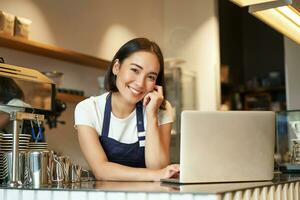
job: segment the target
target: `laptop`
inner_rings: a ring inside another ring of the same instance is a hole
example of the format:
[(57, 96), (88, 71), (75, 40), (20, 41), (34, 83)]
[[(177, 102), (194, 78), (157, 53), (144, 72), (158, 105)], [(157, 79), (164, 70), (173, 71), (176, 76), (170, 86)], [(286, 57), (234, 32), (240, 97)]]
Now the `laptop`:
[(273, 180), (275, 133), (275, 113), (271, 111), (215, 111), (211, 112), (193, 111), (183, 111), (181, 115), (180, 156), (180, 174), (179, 179), (162, 179), (161, 182), (178, 183), (186, 184), (191, 183), (205, 183), (228, 182), (261, 181)]

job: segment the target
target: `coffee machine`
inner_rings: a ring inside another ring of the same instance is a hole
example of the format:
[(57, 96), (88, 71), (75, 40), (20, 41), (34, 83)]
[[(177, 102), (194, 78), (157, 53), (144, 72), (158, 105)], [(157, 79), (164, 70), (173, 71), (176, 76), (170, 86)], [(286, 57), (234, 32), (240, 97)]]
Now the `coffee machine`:
[(23, 122), (26, 120), (38, 122), (38, 126), (45, 120), (45, 116), (49, 116), (55, 106), (55, 85), (52, 80), (43, 74), (36, 70), (23, 67), (4, 64), (0, 63), (0, 130), (5, 130), (11, 134), (12, 134), (12, 177), (9, 183), (12, 186), (17, 186), (23, 183), (19, 179), (18, 171), (19, 167), (19, 136), (23, 130)]
[(276, 112), (276, 146), (275, 163), (279, 169), (283, 172), (291, 172), (300, 173), (300, 110), (287, 110), (283, 111)]

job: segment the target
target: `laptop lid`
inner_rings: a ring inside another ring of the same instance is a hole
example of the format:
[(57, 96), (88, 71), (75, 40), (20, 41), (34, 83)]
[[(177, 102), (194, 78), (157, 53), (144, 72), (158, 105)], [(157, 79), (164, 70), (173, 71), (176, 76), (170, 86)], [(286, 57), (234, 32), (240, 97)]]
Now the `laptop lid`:
[(181, 127), (180, 174), (180, 183), (200, 183), (219, 182), (254, 181), (270, 180), (273, 178), (275, 133), (275, 113), (270, 111), (228, 111), (224, 112), (220, 111), (211, 112), (191, 111), (183, 111), (181, 117)]

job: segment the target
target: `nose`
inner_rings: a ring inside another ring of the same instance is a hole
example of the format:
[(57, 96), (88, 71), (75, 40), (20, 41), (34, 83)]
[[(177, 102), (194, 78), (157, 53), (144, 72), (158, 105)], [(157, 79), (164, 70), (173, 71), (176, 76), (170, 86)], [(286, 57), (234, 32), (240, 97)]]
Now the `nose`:
[(140, 88), (144, 88), (145, 82), (145, 77), (141, 75), (137, 77), (136, 81), (136, 85)]

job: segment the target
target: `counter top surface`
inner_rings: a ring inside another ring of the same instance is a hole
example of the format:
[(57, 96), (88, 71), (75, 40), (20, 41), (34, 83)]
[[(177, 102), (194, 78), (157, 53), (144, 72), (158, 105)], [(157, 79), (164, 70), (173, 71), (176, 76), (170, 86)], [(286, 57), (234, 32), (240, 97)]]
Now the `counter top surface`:
[(272, 181), (254, 182), (221, 183), (199, 184), (192, 184), (180, 185), (170, 184), (158, 182), (131, 182), (109, 181), (87, 181), (78, 183), (60, 184), (55, 184), (39, 186), (34, 186), (26, 185), (18, 187), (12, 187), (4, 185), (0, 185), (0, 189), (8, 189), (31, 190), (47, 190), (70, 191), (93, 191), (116, 192), (132, 192), (167, 193), (190, 193), (213, 194), (246, 189), (269, 186), (274, 185), (287, 183), (292, 182), (300, 181), (300, 174), (282, 174), (280, 175), (276, 175)]

